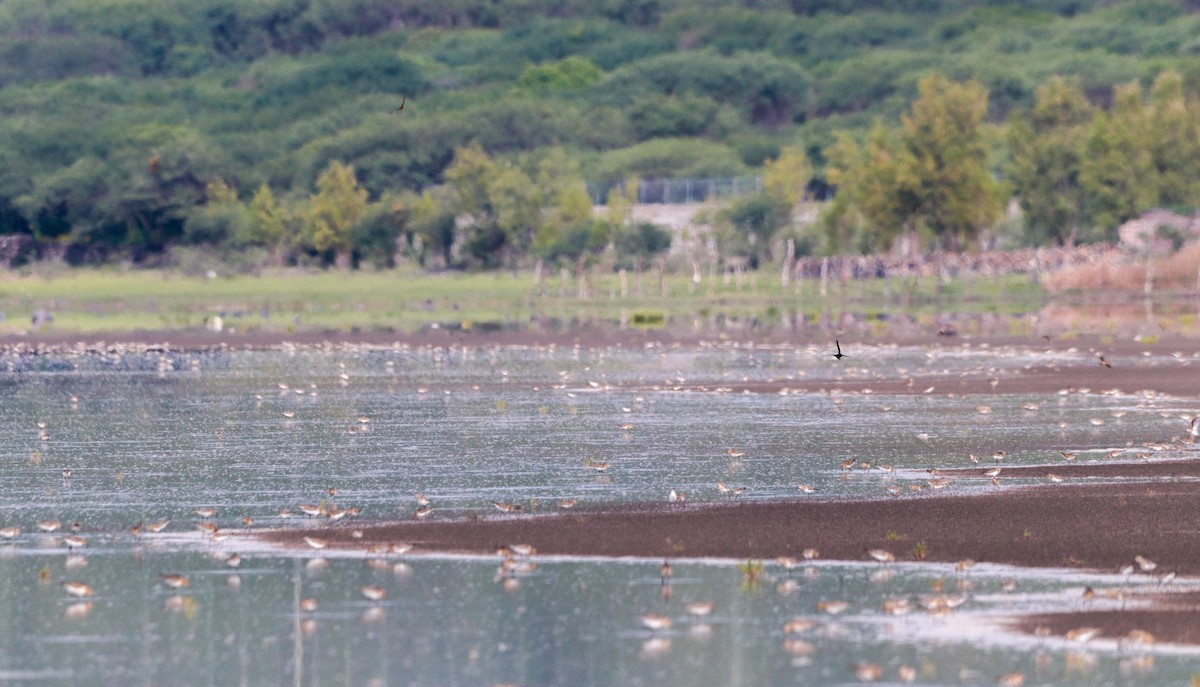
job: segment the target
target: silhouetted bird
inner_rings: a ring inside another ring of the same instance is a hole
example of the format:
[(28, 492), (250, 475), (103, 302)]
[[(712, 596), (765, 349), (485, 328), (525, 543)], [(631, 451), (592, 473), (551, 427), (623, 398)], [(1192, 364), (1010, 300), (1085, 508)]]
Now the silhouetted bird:
[(391, 110), (391, 113), (398, 113), (404, 110), (405, 105), (407, 97), (405, 94), (403, 97), (401, 106), (395, 109)]
[(841, 351), (840, 346), (840, 342), (835, 339), (835, 344), (837, 347), (837, 352), (832, 356), (839, 360), (845, 355)]

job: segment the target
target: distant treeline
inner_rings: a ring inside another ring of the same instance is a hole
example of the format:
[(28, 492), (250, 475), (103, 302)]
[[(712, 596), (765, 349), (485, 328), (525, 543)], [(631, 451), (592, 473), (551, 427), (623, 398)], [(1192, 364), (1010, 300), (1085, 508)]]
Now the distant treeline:
[[(797, 254), (872, 251), (906, 241), (916, 250), (1001, 241), (1034, 245), (1108, 239), (1119, 222), (1155, 205), (1195, 206), (1195, 93), (1200, 92), (1200, 16), (1183, 0), (1006, 2), (934, 0), (770, 0), (738, 3), (673, 0), (449, 0), (295, 0), (160, 2), (156, 0), (7, 0), (0, 4), (0, 235), (11, 235), (1, 258), (64, 257), (71, 261), (176, 259), (193, 247), (247, 269), (268, 264), (387, 264), (406, 256), (432, 266), (502, 267), (541, 261), (639, 266), (661, 256), (670, 238), (657, 228), (634, 225), (623, 202), (594, 218), (581, 185), (641, 178), (763, 174), (777, 180), (711, 218), (712, 235), (686, 237), (687, 249), (757, 262), (783, 257), (787, 238)], [(796, 206), (809, 180), (839, 189), (821, 223), (802, 226)], [(1000, 212), (1010, 196), (1025, 210), (1020, 225), (1006, 225)]]

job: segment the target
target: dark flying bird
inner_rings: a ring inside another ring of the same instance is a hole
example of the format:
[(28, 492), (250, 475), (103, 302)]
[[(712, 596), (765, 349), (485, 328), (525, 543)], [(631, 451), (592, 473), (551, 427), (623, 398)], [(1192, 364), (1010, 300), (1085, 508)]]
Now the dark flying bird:
[(398, 113), (404, 110), (406, 102), (407, 97), (405, 94), (403, 97), (401, 106), (395, 109), (391, 110), (391, 113)]
[(845, 355), (841, 351), (840, 346), (840, 342), (835, 339), (835, 344), (837, 347), (837, 352), (832, 356), (839, 360)]
[(1111, 363), (1103, 355), (1099, 355), (1099, 365), (1106, 367), (1111, 369), (1112, 367)]

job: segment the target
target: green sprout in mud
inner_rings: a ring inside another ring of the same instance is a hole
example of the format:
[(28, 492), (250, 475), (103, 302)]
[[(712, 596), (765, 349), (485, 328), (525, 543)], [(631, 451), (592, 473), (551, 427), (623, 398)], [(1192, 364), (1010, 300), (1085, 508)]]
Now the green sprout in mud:
[(751, 590), (755, 589), (760, 585), (765, 573), (765, 565), (760, 561), (755, 561), (748, 558), (745, 562), (739, 563), (737, 567), (743, 576), (742, 587), (745, 590)]

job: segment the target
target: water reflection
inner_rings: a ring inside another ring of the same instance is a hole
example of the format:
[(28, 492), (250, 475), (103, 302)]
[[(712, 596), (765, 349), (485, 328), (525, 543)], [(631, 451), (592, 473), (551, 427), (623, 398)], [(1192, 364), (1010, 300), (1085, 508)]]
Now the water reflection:
[[(6, 358), (0, 440), (8, 449), (0, 496), (0, 554), (0, 682), (287, 684), (718, 684), (831, 683), (875, 676), (888, 680), (991, 683), (1014, 671), (1040, 681), (1085, 683), (1123, 678), (1183, 681), (1190, 659), (1162, 646), (1136, 652), (1108, 637), (1080, 645), (997, 630), (1008, 615), (1079, 608), (1082, 584), (1093, 586), (1100, 604), (1129, 603), (1104, 594), (1134, 585), (1128, 580), (974, 568), (758, 562), (748, 568), (690, 561), (599, 561), (430, 559), (389, 552), (363, 561), (314, 548), (295, 556), (245, 547), (242, 531), (315, 517), (405, 518), (429, 506), (431, 519), (494, 512), (498, 505), (533, 513), (617, 503), (665, 501), (672, 491), (690, 500), (874, 497), (933, 488), (928, 470), (987, 465), (1003, 450), (1003, 466), (1062, 462), (1061, 450), (1088, 462), (1178, 433), (1184, 408), (1175, 399), (1126, 391), (1002, 396), (970, 401), (937, 394), (733, 393), (734, 384), (893, 379), (902, 371), (992, 375), (1001, 383), (1031, 356), (976, 349), (860, 348), (850, 366), (833, 367), (825, 350), (728, 346), (679, 349), (407, 349), (324, 348), (261, 352), (186, 353), (122, 351)], [(964, 491), (995, 488), (985, 476), (956, 478), (942, 488)], [(62, 585), (85, 583), (94, 594), (74, 594)], [(1060, 352), (1067, 362), (1089, 354)], [(647, 615), (669, 620), (650, 628)]]

